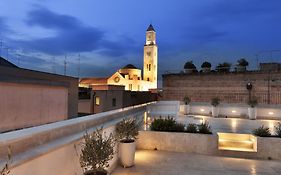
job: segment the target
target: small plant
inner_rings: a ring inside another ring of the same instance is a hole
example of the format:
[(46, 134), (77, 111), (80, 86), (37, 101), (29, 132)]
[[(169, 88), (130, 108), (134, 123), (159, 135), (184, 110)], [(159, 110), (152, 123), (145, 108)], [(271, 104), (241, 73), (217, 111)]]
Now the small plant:
[(189, 61), (185, 63), (184, 68), (185, 69), (192, 69), (196, 70), (196, 66), (194, 65), (192, 61)]
[(183, 100), (186, 106), (187, 105), (191, 102), (191, 99), (187, 96), (186, 95), (183, 99)]
[(132, 118), (128, 119), (123, 119), (121, 122), (117, 123), (116, 128), (116, 135), (119, 141), (123, 143), (129, 143), (134, 142), (134, 141), (137, 137), (138, 136), (138, 132), (140, 125), (135, 118)]
[(175, 132), (184, 132), (184, 125), (176, 122), (174, 118), (173, 118), (167, 117), (169, 118), (164, 118), (154, 119), (154, 121), (152, 122), (150, 127), (152, 131), (158, 131)]
[(264, 126), (263, 124), (262, 126), (258, 128), (253, 130), (253, 134), (260, 137), (270, 137), (271, 136), (270, 129), (269, 128)]
[(219, 72), (230, 72), (231, 64), (226, 62), (222, 63), (221, 63), (217, 65), (216, 70)]
[(280, 122), (278, 123), (277, 124), (274, 128), (275, 130), (275, 134), (279, 137), (281, 138), (281, 123)]
[(249, 65), (248, 61), (247, 61), (243, 58), (242, 58), (238, 60), (238, 65), (240, 66), (247, 67)]
[(197, 125), (193, 123), (191, 123), (186, 126), (186, 130), (184, 130), (188, 133), (197, 133), (198, 132), (197, 129)]
[(212, 134), (211, 127), (208, 122), (204, 122), (206, 123), (203, 123), (199, 125), (198, 126), (198, 132), (204, 134)]
[(97, 175), (102, 173), (106, 173), (105, 167), (106, 168), (110, 167), (109, 166), (109, 161), (113, 158), (114, 152), (115, 140), (112, 134), (108, 136), (106, 136), (106, 134), (102, 132), (103, 128), (101, 128), (90, 134), (86, 133), (84, 136), (85, 141), (82, 146), (80, 158), (80, 163), (81, 167), (87, 172), (84, 174), (91, 175)]
[(212, 97), (211, 104), (212, 106), (217, 107), (220, 103), (220, 99), (217, 97), (213, 98)]
[(258, 104), (258, 102), (256, 98), (253, 98), (248, 101), (248, 105), (253, 108), (257, 106)]
[(3, 175), (9, 175), (10, 173), (10, 168), (11, 160), (12, 156), (10, 155), (12, 155), (10, 146), (8, 149), (7, 161), (4, 166), (0, 171), (0, 174)]
[(201, 66), (201, 68), (211, 68), (211, 63), (207, 62), (203, 62)]

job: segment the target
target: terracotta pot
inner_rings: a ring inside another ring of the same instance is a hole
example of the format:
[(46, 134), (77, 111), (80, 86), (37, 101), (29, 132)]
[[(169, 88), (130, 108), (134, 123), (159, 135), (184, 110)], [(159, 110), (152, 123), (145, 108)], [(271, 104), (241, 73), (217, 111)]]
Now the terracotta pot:
[(119, 145), (119, 156), (120, 162), (122, 165), (122, 166), (126, 168), (126, 167), (130, 167), (134, 165), (135, 153), (136, 145), (135, 141), (128, 143), (120, 142)]
[(89, 170), (90, 171), (86, 171), (83, 175), (107, 175), (107, 172), (105, 171), (99, 171), (95, 173), (93, 171)]

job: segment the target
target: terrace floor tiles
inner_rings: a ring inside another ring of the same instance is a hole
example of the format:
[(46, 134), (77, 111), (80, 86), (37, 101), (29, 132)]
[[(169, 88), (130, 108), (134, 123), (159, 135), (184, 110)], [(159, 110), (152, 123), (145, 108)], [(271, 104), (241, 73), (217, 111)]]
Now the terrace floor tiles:
[(165, 151), (160, 151), (138, 150), (136, 153), (135, 166), (128, 168), (123, 168), (119, 165), (111, 175), (235, 175), (233, 174), (251, 175), (255, 174), (256, 175), (263, 174), (280, 175), (281, 161), (265, 160), (261, 160), (247, 159), (224, 157), (212, 156), (208, 156), (196, 154), (184, 153), (169, 152)]

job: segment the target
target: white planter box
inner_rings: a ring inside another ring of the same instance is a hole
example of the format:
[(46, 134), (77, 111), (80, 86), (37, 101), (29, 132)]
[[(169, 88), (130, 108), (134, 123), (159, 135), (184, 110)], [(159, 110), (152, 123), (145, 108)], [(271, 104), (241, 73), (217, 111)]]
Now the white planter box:
[(190, 113), (190, 105), (184, 105), (183, 112), (186, 116), (187, 115)]
[(120, 141), (119, 146), (119, 154), (120, 162), (122, 165), (122, 166), (126, 168), (126, 167), (130, 167), (134, 165), (135, 154), (136, 146), (136, 142), (128, 143), (121, 143)]
[(249, 107), (248, 110), (249, 119), (254, 120), (257, 118), (257, 112), (256, 108)]
[(214, 106), (212, 106), (212, 117), (218, 117), (219, 113), (219, 108)]

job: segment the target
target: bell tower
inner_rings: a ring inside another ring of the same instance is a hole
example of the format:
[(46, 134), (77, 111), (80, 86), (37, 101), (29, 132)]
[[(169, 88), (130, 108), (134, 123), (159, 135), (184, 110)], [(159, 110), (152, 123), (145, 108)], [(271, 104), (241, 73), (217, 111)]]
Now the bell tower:
[(156, 33), (152, 25), (150, 24), (146, 32), (146, 42), (144, 46), (144, 56), (143, 75), (143, 80), (151, 82), (151, 89), (157, 88), (157, 72), (158, 52), (158, 48), (156, 44)]

